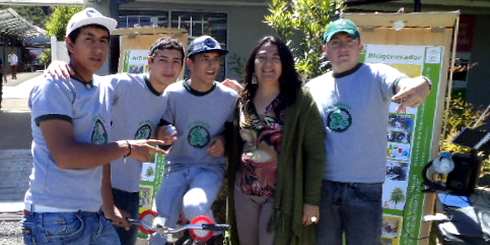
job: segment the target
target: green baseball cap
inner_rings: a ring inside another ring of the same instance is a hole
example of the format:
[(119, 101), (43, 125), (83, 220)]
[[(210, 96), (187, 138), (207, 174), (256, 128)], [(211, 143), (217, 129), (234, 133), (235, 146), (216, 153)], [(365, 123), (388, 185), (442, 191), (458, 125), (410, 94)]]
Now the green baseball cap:
[(355, 39), (360, 37), (359, 29), (355, 23), (348, 19), (339, 19), (332, 22), (331, 22), (326, 26), (325, 31), (323, 35), (323, 39), (325, 43), (328, 43), (332, 38), (335, 35), (342, 32), (346, 33)]

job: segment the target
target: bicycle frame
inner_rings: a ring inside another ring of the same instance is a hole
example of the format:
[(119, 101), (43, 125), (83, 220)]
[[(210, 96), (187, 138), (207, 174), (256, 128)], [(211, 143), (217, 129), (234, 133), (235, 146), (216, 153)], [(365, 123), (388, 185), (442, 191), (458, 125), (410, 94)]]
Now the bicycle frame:
[[(193, 219), (190, 224), (182, 225), (175, 228), (168, 227), (164, 225), (165, 221), (162, 217), (157, 216), (152, 218), (152, 222), (151, 224), (143, 219), (138, 220), (136, 219), (128, 219), (130, 224), (139, 226), (141, 231), (147, 234), (152, 234), (157, 233), (166, 238), (168, 242), (172, 243), (179, 239), (174, 236), (181, 232), (188, 230), (190, 231), (191, 238), (196, 241), (204, 242), (208, 240), (213, 236), (213, 232), (225, 231), (230, 229), (230, 224), (213, 224), (209, 218), (205, 216), (199, 216)], [(196, 231), (208, 231), (205, 235), (197, 234)]]

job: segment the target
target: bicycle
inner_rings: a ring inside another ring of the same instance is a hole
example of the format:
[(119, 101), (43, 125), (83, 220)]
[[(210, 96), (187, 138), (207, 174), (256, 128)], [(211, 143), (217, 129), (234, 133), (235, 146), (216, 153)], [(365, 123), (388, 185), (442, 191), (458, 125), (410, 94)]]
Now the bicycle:
[(181, 232), (188, 231), (191, 239), (199, 244), (206, 242), (214, 236), (214, 232), (223, 232), (230, 229), (230, 224), (216, 224), (208, 217), (203, 215), (195, 217), (189, 224), (181, 225), (175, 228), (165, 226), (166, 218), (159, 216), (157, 212), (152, 210), (147, 210), (141, 214), (139, 219), (128, 219), (130, 224), (139, 226), (140, 231), (146, 234), (150, 235), (157, 233), (166, 238), (167, 243), (174, 244), (178, 244)]

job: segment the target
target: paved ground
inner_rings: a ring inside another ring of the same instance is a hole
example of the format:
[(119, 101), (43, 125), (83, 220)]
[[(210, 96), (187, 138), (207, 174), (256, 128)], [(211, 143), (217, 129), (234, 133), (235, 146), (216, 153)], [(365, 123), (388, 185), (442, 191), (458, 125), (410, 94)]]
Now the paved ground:
[[(0, 239), (0, 245), (11, 245), (22, 244), (21, 229), (20, 221), (22, 217), (23, 203), (24, 194), (28, 186), (28, 176), (30, 175), (32, 158), (30, 152), (30, 146), (32, 138), (30, 124), (30, 111), (27, 105), (27, 100), (30, 90), (37, 80), (37, 77), (43, 74), (39, 72), (32, 73), (21, 73), (17, 75), (18, 79), (13, 81), (9, 79), (3, 88), (3, 96), (2, 107), (0, 110), (0, 130), (1, 134), (0, 141)], [(145, 240), (138, 240), (136, 244), (141, 245), (147, 244)]]
[(0, 176), (0, 213), (5, 212), (14, 212), (19, 211), (23, 208), (22, 203), (24, 193), (28, 186), (28, 177), (30, 173), (32, 159), (30, 153), (31, 134), (30, 123), (30, 112), (27, 104), (27, 100), (30, 90), (37, 79), (36, 78), (42, 74), (39, 72), (33, 73), (20, 73), (17, 80), (8, 80), (3, 89), (3, 94), (2, 107), (0, 111), (0, 127), (1, 131), (0, 146)]
[(31, 133), (30, 124), (30, 112), (27, 104), (27, 100), (30, 90), (37, 80), (36, 78), (42, 74), (39, 71), (32, 73), (20, 73), (17, 80), (12, 80), (8, 79), (6, 84), (3, 85), (3, 94), (2, 107), (0, 110), (0, 128), (1, 132), (0, 143), (0, 245), (7, 245), (22, 244), (20, 220), (22, 216), (23, 202), (24, 193), (28, 187), (28, 179), (31, 169), (32, 158), (30, 154)]

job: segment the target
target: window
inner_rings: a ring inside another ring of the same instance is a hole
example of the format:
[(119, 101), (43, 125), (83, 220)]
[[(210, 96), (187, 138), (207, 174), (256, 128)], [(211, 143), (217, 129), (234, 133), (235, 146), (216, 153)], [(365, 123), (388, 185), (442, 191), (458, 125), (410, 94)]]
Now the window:
[[(186, 11), (161, 11), (152, 13), (140, 11), (134, 12), (126, 12), (122, 11), (119, 17), (119, 22), (118, 27), (127, 28), (138, 26), (154, 26), (186, 29), (189, 36), (189, 41), (196, 37), (203, 35), (210, 35), (220, 42), (221, 46), (226, 49), (227, 37), (227, 15), (223, 13), (192, 12)], [(220, 81), (224, 79), (225, 75), (226, 65), (225, 59), (222, 59), (222, 68), (216, 79)], [(188, 77), (188, 72), (186, 69), (185, 77)]]

